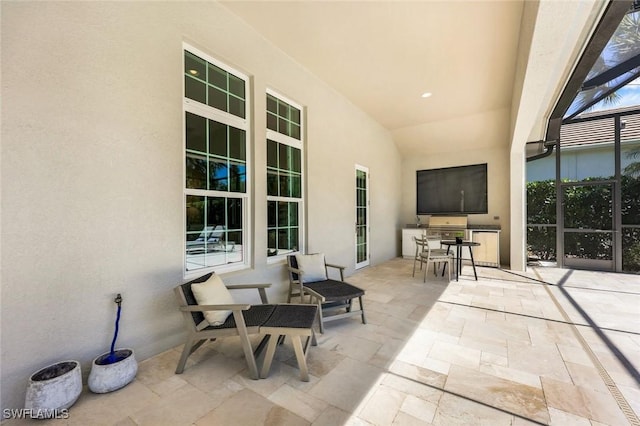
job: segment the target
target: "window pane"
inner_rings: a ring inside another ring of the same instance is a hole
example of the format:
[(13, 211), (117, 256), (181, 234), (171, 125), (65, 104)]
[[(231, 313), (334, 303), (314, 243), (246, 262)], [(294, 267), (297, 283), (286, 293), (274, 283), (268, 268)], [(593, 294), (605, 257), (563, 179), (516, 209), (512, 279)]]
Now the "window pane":
[(198, 152), (206, 153), (206, 118), (195, 115), (187, 112), (185, 117), (186, 121), (186, 148), (190, 150), (200, 151)]
[(290, 136), (294, 138), (299, 140), (301, 139), (300, 130), (300, 126), (293, 124), (291, 124), (291, 127)]
[(286, 135), (290, 135), (290, 133), (288, 129), (288, 122), (285, 120), (281, 118), (279, 119), (278, 120), (278, 132), (283, 134)]
[(238, 250), (238, 246), (242, 246), (243, 240), (243, 235), (242, 231), (234, 231), (232, 232), (228, 232), (227, 235), (227, 241), (228, 243), (232, 243), (236, 246), (235, 248), (236, 252)]
[(267, 128), (271, 130), (278, 131), (277, 124), (277, 118), (276, 116), (269, 113), (267, 113)]
[(215, 121), (209, 120), (209, 153), (212, 154), (222, 156), (227, 156), (227, 130), (228, 126), (222, 124)]
[(244, 118), (245, 118), (245, 101), (237, 98), (233, 96), (229, 96), (229, 107), (228, 112), (239, 117)]
[(278, 254), (277, 243), (277, 230), (269, 230), (268, 233), (268, 256), (274, 256)]
[(287, 145), (283, 144), (278, 144), (279, 150), (279, 163), (278, 168), (282, 170), (289, 170), (289, 148)]
[(274, 171), (270, 170), (267, 170), (267, 194), (271, 196), (278, 196), (279, 194), (278, 187), (279, 189), (278, 180), (278, 173)]
[(292, 165), (291, 170), (295, 172), (301, 173), (301, 150), (296, 148), (292, 148)]
[[(188, 232), (198, 231), (199, 232), (204, 229), (205, 219), (205, 197), (199, 196), (186, 196), (186, 228)], [(197, 238), (197, 235), (192, 238)]]
[(299, 175), (292, 175), (290, 179), (291, 185), (291, 192), (290, 197), (300, 198), (302, 197), (301, 188), (301, 176)]
[(275, 142), (271, 140), (267, 140), (267, 166), (270, 167), (277, 168), (278, 166), (278, 144)]
[(357, 208), (357, 224), (360, 225), (366, 225), (366, 208)]
[(289, 225), (288, 222), (289, 215), (288, 214), (288, 207), (289, 203), (285, 202), (279, 202), (278, 205), (278, 226), (281, 227), (285, 227)]
[(209, 64), (209, 68), (208, 81), (211, 85), (215, 86), (224, 91), (228, 90), (227, 89), (227, 72), (220, 68), (212, 64)]
[(294, 107), (291, 107), (290, 110), (290, 120), (294, 123), (299, 124), (301, 123), (300, 116), (300, 110)]
[(277, 202), (273, 201), (268, 201), (268, 217), (267, 226), (270, 227), (276, 227), (277, 225)]
[(206, 86), (204, 82), (200, 82), (189, 76), (185, 76), (185, 96), (196, 101), (206, 104)]
[(230, 162), (229, 175), (230, 182), (230, 186), (229, 190), (233, 192), (246, 192), (246, 168), (245, 163), (235, 162)]
[(208, 91), (208, 100), (207, 104), (210, 106), (226, 112), (228, 112), (227, 103), (227, 94), (214, 87), (209, 86)]
[(357, 244), (365, 244), (366, 242), (366, 227), (362, 226), (357, 228)]
[(228, 224), (228, 229), (232, 230), (237, 229), (242, 229), (242, 199), (238, 198), (227, 198), (228, 212), (227, 220)]
[(217, 229), (224, 229), (226, 223), (225, 214), (225, 198), (219, 197), (207, 197), (207, 224), (212, 230), (216, 228), (217, 225), (223, 227)]
[(278, 248), (288, 249), (289, 247), (289, 233), (288, 229), (279, 229), (278, 232)]
[(290, 176), (288, 174), (280, 173), (279, 178), (279, 183), (280, 196), (291, 196), (290, 192), (291, 184)]
[(288, 112), (289, 108), (288, 104), (285, 103), (285, 102), (278, 100), (278, 115), (281, 117), (288, 118), (289, 116)]
[(267, 94), (267, 111), (277, 114), (277, 100), (274, 96)]
[(299, 232), (297, 227), (293, 227), (295, 228), (290, 228), (289, 232), (290, 244), (287, 248), (293, 251), (298, 251)]
[(207, 175), (207, 164), (205, 156), (190, 153), (186, 153), (186, 187), (194, 189), (206, 189)]
[(229, 127), (229, 157), (242, 160), (246, 160), (246, 153), (245, 132), (242, 130), (233, 127)]
[(245, 99), (245, 85), (243, 80), (229, 73), (229, 91), (233, 94), (242, 99)]
[(199, 79), (204, 81), (206, 78), (206, 61), (189, 52), (185, 51), (184, 62), (184, 73), (193, 76)]
[(228, 188), (228, 173), (227, 162), (223, 160), (210, 159), (209, 164), (209, 190), (215, 190), (226, 191)]
[(298, 226), (299, 224), (298, 211), (298, 203), (292, 202), (293, 203), (288, 203), (289, 205), (289, 221), (288, 225), (291, 226)]

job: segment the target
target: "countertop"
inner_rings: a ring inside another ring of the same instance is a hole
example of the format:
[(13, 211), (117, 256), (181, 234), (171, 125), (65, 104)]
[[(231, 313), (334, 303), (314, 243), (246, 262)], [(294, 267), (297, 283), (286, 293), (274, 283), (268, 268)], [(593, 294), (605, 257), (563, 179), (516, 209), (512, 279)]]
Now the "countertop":
[[(464, 229), (475, 230), (501, 230), (501, 225), (484, 225), (480, 224), (476, 225), (472, 224), (468, 224)], [(418, 229), (416, 228), (425, 229), (429, 229), (429, 226), (425, 225), (421, 225), (419, 228), (416, 224), (406, 224), (404, 229)], [(439, 229), (463, 229), (456, 227), (453, 226), (449, 227), (433, 227)]]

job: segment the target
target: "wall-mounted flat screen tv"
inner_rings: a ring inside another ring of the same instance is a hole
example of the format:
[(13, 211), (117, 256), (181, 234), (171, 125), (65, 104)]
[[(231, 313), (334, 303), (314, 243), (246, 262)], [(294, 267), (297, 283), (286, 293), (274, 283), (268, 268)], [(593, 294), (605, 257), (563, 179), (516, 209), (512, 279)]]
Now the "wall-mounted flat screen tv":
[(416, 171), (417, 179), (417, 215), (456, 214), (488, 214), (487, 189), (487, 163), (473, 165)]

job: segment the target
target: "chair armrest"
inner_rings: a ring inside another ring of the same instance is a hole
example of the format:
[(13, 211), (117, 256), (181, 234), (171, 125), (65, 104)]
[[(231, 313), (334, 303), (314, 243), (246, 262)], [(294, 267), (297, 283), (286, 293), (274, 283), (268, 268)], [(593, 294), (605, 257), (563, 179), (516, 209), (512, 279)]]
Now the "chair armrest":
[(187, 312), (202, 312), (206, 311), (227, 310), (248, 310), (251, 305), (249, 304), (227, 304), (225, 305), (194, 305), (180, 306), (180, 310)]
[(308, 287), (304, 287), (304, 292), (309, 295), (312, 299), (317, 299), (319, 302), (324, 303), (326, 300), (324, 296), (311, 289)]
[(326, 263), (327, 268), (328, 267), (331, 267), (343, 270), (347, 267), (339, 265), (338, 265)]
[(272, 283), (259, 283), (257, 284), (244, 284), (230, 285), (226, 285), (227, 289), (231, 290), (246, 289), (257, 289), (259, 293), (262, 304), (267, 304), (268, 301), (265, 289), (271, 287)]
[(344, 266), (326, 263), (325, 264), (326, 267), (331, 267), (337, 269), (339, 269), (340, 276), (340, 280), (343, 281), (344, 281), (344, 270), (346, 267)]
[(269, 288), (273, 285), (270, 283), (259, 283), (257, 284), (242, 284), (226, 285), (227, 289), (238, 289), (265, 288)]
[(297, 274), (303, 274), (304, 272), (303, 270), (296, 268), (294, 268), (290, 266), (287, 267), (290, 272)]

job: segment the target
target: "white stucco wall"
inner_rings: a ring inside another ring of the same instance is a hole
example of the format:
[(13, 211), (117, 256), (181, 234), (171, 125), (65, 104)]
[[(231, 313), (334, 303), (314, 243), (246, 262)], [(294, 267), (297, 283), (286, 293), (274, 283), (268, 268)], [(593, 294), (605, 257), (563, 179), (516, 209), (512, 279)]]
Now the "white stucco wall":
[(271, 301), (283, 300), (285, 285), (284, 264), (266, 265), (265, 90), (269, 86), (307, 108), (308, 250), (325, 252), (330, 261), (354, 268), (355, 163), (368, 166), (371, 174), (371, 257), (373, 265), (397, 255), (396, 231), (400, 223), (400, 156), (388, 132), (216, 3), (203, 2), (2, 2), (2, 228), (1, 256), (2, 326), (2, 408), (22, 408), (28, 375), (47, 364), (68, 358), (81, 360), (86, 378), (91, 359), (107, 350), (112, 338), (116, 292), (124, 296), (118, 346), (133, 347), (140, 360), (181, 343), (183, 325), (171, 289), (183, 279), (182, 42), (187, 42), (251, 76), (253, 85), (253, 129), (254, 181), (252, 234), (254, 257), (253, 268), (225, 276), (227, 282), (272, 282)]

